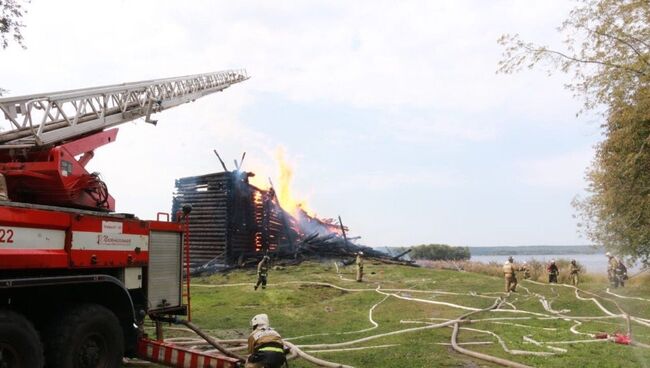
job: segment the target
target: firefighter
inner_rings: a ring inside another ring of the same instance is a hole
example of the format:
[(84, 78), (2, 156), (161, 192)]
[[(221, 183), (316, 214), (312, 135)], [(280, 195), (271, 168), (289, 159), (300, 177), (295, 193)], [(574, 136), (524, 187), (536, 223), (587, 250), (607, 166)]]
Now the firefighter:
[(364, 252), (360, 251), (357, 253), (356, 260), (356, 268), (357, 266), (356, 281), (358, 282), (362, 282), (363, 276), (363, 253)]
[(573, 286), (578, 286), (579, 280), (579, 273), (581, 272), (580, 268), (577, 264), (575, 259), (572, 259), (570, 265), (570, 273), (571, 281)]
[(257, 271), (258, 279), (256, 285), (254, 286), (254, 290), (257, 290), (261, 283), (263, 289), (265, 289), (267, 284), (268, 268), (268, 264), (270, 257), (265, 255), (259, 263), (258, 262)]
[(624, 263), (619, 258), (615, 257), (616, 261), (617, 261), (618, 265), (616, 269), (616, 273), (617, 279), (619, 283), (619, 286), (624, 287), (625, 282), (628, 278), (627, 273), (627, 269)]
[(608, 266), (607, 270), (608, 276), (609, 281), (612, 287), (617, 288), (619, 285), (619, 281), (617, 273), (618, 267), (619, 269), (618, 260), (609, 252), (607, 252), (606, 255), (608, 258)]
[(555, 260), (551, 260), (550, 264), (547, 267), (547, 271), (549, 275), (549, 283), (556, 283), (558, 282), (558, 278), (559, 272), (557, 265), (555, 264)]
[(503, 266), (503, 269), (505, 281), (505, 293), (512, 292), (516, 292), (517, 280), (516, 278), (514, 261), (512, 256), (510, 256)]
[(521, 270), (523, 273), (524, 280), (525, 279), (529, 279), (531, 278), (530, 269), (527, 264), (527, 262), (523, 262), (521, 269)]
[(251, 323), (252, 331), (248, 338), (248, 353), (250, 354), (245, 364), (245, 368), (279, 368), (286, 364), (284, 344), (279, 333), (269, 326), (269, 319), (267, 314), (258, 314), (252, 318)]

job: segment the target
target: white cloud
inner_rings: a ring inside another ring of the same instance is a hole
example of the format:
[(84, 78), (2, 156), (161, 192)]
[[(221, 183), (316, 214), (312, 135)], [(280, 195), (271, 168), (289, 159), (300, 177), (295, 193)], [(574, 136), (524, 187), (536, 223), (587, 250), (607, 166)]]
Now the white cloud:
[(585, 170), (589, 165), (593, 157), (593, 149), (584, 148), (580, 150), (568, 152), (543, 158), (519, 160), (517, 163), (518, 172), (516, 176), (520, 182), (535, 187), (563, 189), (573, 189), (578, 191), (586, 187), (586, 183), (584, 177)]
[(346, 175), (345, 180), (341, 181), (333, 177), (331, 181), (327, 180), (323, 180), (322, 185), (318, 192), (329, 193), (345, 193), (363, 188), (363, 191), (381, 192), (385, 193), (398, 192), (415, 188), (422, 189), (447, 189), (462, 184), (466, 179), (458, 173), (443, 171), (435, 172), (431, 170), (417, 169), (408, 171), (396, 169), (388, 171), (372, 171), (360, 173), (353, 173)]
[(448, 140), (459, 140), (475, 142), (493, 140), (498, 134), (499, 129), (498, 124), (493, 121), (485, 121), (480, 119), (464, 118), (447, 114), (423, 113), (422, 116), (411, 118), (395, 118), (390, 120), (384, 124), (384, 128), (396, 137), (397, 140), (407, 143), (421, 143), (439, 139)]

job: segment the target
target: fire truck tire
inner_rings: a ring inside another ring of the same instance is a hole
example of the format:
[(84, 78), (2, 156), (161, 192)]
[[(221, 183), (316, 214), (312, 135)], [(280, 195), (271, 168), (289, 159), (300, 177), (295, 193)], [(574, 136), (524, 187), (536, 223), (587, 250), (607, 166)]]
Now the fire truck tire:
[(23, 316), (15, 312), (6, 310), (0, 310), (0, 367), (16, 368), (43, 367), (44, 362), (43, 353), (43, 348), (37, 332), (30, 321)]
[(48, 337), (48, 341), (45, 352), (48, 368), (115, 368), (120, 367), (124, 353), (124, 336), (118, 319), (113, 312), (103, 306), (94, 304), (86, 304), (66, 310), (60, 320), (54, 322), (50, 328), (51, 333)]

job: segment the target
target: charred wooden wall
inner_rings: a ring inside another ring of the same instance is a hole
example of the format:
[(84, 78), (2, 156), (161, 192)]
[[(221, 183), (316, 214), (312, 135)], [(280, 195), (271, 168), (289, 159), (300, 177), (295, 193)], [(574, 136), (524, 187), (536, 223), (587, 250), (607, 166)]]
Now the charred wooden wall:
[(177, 179), (172, 208), (172, 213), (176, 214), (185, 204), (193, 205), (189, 223), (190, 231), (190, 262), (194, 267), (214, 260), (226, 264), (233, 264), (243, 259), (255, 256), (263, 252), (273, 253), (291, 244), (287, 235), (283, 220), (283, 211), (277, 204), (272, 190), (265, 191), (248, 184), (248, 173), (235, 171), (217, 173)]

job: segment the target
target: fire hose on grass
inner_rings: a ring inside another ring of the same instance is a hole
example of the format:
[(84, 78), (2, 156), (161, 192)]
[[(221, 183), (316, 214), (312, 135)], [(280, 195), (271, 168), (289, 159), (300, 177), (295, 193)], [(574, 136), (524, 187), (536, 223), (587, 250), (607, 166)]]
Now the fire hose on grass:
[[(457, 352), (476, 358), (499, 364), (503, 366), (517, 368), (529, 368), (531, 367), (519, 363), (495, 357), (487, 354), (479, 353), (460, 347), (457, 342), (458, 327), (460, 323), (472, 322), (466, 319), (472, 315), (483, 312), (486, 312), (497, 308), (505, 302), (502, 298), (497, 298), (493, 304), (488, 307), (481, 309), (474, 309), (466, 313), (455, 319), (440, 323), (424, 327), (398, 331), (401, 332), (405, 332), (410, 330), (441, 327), (452, 325), (454, 329), (452, 334), (451, 341), (452, 346)], [(359, 340), (366, 340), (370, 338), (376, 338), (394, 334), (395, 332), (372, 336), (368, 338), (357, 340), (354, 342), (362, 342)], [(340, 345), (338, 344), (332, 344), (329, 346), (336, 345)]]
[(459, 324), (455, 323), (453, 326), (453, 330), (451, 338), (452, 348), (459, 353), (479, 359), (487, 361), (504, 366), (508, 367), (519, 368), (532, 368), (532, 367), (508, 360), (477, 352), (467, 349), (460, 347), (457, 342), (457, 337), (459, 328)]
[(455, 320), (453, 320), (453, 330), (451, 340), (452, 348), (458, 352), (465, 355), (502, 365), (507, 367), (520, 368), (530, 368), (529, 366), (523, 365), (515, 362), (476, 352), (460, 347), (457, 342), (457, 336), (459, 327), (459, 323), (464, 322), (468, 316), (482, 312), (486, 312), (496, 308), (504, 302), (501, 298), (497, 298), (491, 306), (478, 310), (465, 313)]
[[(312, 363), (322, 367), (335, 368), (353, 368), (353, 367), (323, 360), (312, 356), (304, 352), (292, 343), (285, 341), (285, 345), (290, 348), (290, 352), (286, 357), (287, 360), (292, 360), (298, 358), (302, 358)], [(185, 339), (181, 341), (175, 341), (174, 338), (165, 340), (179, 344), (196, 344), (201, 341), (206, 341), (211, 345), (216, 347), (219, 343), (227, 343), (245, 344), (246, 340), (242, 339), (234, 340), (221, 340), (218, 342), (212, 337), (208, 335), (204, 335), (202, 340), (198, 339)], [(247, 349), (246, 345), (236, 347), (229, 350), (230, 351), (234, 351)], [(218, 349), (217, 350), (223, 353), (228, 350), (222, 347), (224, 350)], [(190, 330), (198, 334), (198, 332), (190, 328)]]
[(311, 363), (315, 364), (322, 367), (333, 368), (354, 368), (351, 366), (331, 362), (320, 359), (308, 354), (304, 352), (299, 348), (295, 345), (289, 342), (285, 341), (283, 342), (289, 347), (292, 354), (295, 354)]
[[(613, 318), (621, 318), (625, 320), (626, 324), (627, 334), (615, 334), (608, 339), (609, 340), (619, 343), (644, 348), (650, 348), (650, 345), (637, 342), (632, 340), (632, 332), (631, 323), (632, 321), (644, 326), (650, 327), (650, 320), (645, 319), (633, 316), (623, 310), (619, 303), (614, 300), (600, 296), (600, 295), (584, 290), (572, 285), (560, 284), (562, 286), (574, 289), (575, 295), (578, 300), (587, 301), (591, 301), (608, 316), (606, 317), (581, 317), (580, 319)], [(616, 314), (610, 311), (601, 304), (596, 298), (600, 298), (614, 304), (621, 314)], [(586, 298), (579, 296), (578, 291), (593, 296), (590, 298)], [(608, 289), (606, 289), (606, 293), (621, 298), (626, 298), (613, 293)], [(545, 284), (530, 280), (526, 280), (529, 282), (540, 285), (545, 285)], [(570, 318), (577, 319), (574, 317), (565, 316), (561, 314), (556, 315), (566, 318)], [(647, 301), (647, 299), (639, 298), (629, 298)], [(575, 332), (572, 327), (572, 332)]]
[[(577, 299), (594, 302), (608, 316), (596, 317), (579, 317), (565, 316), (550, 308), (550, 303), (544, 306), (547, 311), (555, 312), (556, 316), (550, 318), (565, 318), (574, 320), (581, 319), (616, 318), (626, 318), (628, 326), (628, 335), (630, 332), (630, 320), (645, 325), (646, 320), (631, 316), (622, 310), (618, 303), (614, 302), (621, 314), (617, 314), (613, 313), (608, 310), (594, 298), (583, 298), (578, 295), (578, 290), (586, 292), (577, 288), (573, 287), (575, 290)], [(376, 291), (384, 295), (396, 296), (400, 299), (410, 300), (435, 304), (443, 304), (463, 309), (468, 309), (473, 311), (467, 314), (477, 313), (483, 311), (493, 310), (496, 306), (489, 307), (484, 310), (477, 310), (475, 308), (460, 306), (447, 303), (434, 302), (426, 300), (414, 298), (403, 297), (396, 294), (390, 294), (382, 292), (377, 287)], [(515, 362), (490, 356), (485, 354), (478, 353), (463, 349), (465, 352), (471, 352), (472, 356), (499, 364), (515, 367), (527, 367)], [(348, 345), (354, 343), (358, 343), (379, 337), (415, 330), (413, 329), (409, 329), (392, 332), (387, 334), (374, 336), (345, 343), (322, 345), (307, 345), (302, 347), (334, 347)], [(429, 328), (438, 327), (442, 325), (448, 325), (450, 321), (454, 324), (456, 331), (456, 337), (458, 333), (457, 327), (462, 321), (455, 322), (452, 320), (436, 325), (426, 326)], [(511, 310), (495, 310), (496, 311), (524, 313), (543, 316), (543, 314), (525, 311)], [(645, 347), (648, 345), (631, 343), (633, 345), (641, 347)], [(451, 345), (459, 346), (454, 341)], [(550, 353), (540, 353), (540, 355), (547, 355)], [(587, 292), (586, 293), (596, 296), (595, 294)], [(568, 285), (561, 285), (563, 286), (572, 287)], [(461, 318), (466, 318), (466, 316), (461, 316)]]
[[(284, 344), (290, 349), (290, 353), (286, 357), (287, 360), (292, 360), (298, 358), (302, 358), (309, 362), (322, 367), (333, 368), (354, 368), (350, 366), (332, 362), (326, 361), (315, 357), (302, 351), (302, 350), (295, 345), (284, 340)], [(216, 347), (217, 341), (212, 337), (208, 335), (203, 336), (199, 335), (200, 336), (211, 345)], [(223, 340), (220, 342), (244, 343), (247, 341), (242, 339), (243, 340)], [(248, 347), (246, 346), (230, 349), (230, 351), (246, 349)], [(224, 350), (217, 349), (223, 353), (224, 353), (225, 347)]]
[[(497, 298), (491, 306), (481, 310), (473, 310), (463, 315), (456, 319), (433, 325), (390, 332), (341, 343), (327, 344), (302, 345), (301, 348), (333, 348), (351, 345), (387, 336), (420, 330), (449, 326), (453, 324), (463, 323), (465, 318), (473, 314), (496, 308), (504, 302), (501, 298)], [(217, 340), (201, 331), (199, 328), (190, 322), (182, 320), (175, 320), (174, 322), (184, 325), (201, 337), (207, 342), (225, 355), (245, 361), (245, 359), (222, 346)], [(292, 356), (295, 355), (304, 359), (312, 363), (323, 367), (332, 368), (353, 368), (350, 366), (330, 362), (314, 357), (304, 352), (297, 346), (289, 342), (284, 343), (290, 348)]]
[[(239, 355), (224, 347), (218, 340), (204, 332), (191, 322), (185, 320), (171, 319), (159, 319), (159, 320), (178, 324), (182, 324), (202, 338), (209, 344), (225, 355), (239, 360), (243, 362), (247, 361), (244, 357)], [(290, 348), (290, 353), (287, 357), (288, 360), (299, 357), (319, 366), (329, 368), (352, 368), (354, 367), (327, 361), (315, 357), (304, 352), (299, 348), (293, 344), (285, 341), (285, 345)], [(225, 341), (237, 343), (244, 342), (246, 340), (223, 340)]]
[(502, 303), (502, 299), (498, 298), (491, 306), (484, 309), (474, 310), (470, 312), (466, 313), (455, 319), (449, 320), (441, 323), (424, 326), (388, 332), (382, 334), (374, 335), (354, 340), (340, 343), (325, 344), (321, 344), (299, 345), (303, 348), (337, 348), (347, 346), (380, 338), (404, 333), (429, 329), (444, 327), (459, 323), (469, 322), (464, 320), (467, 317), (473, 314), (490, 310), (495, 308)]
[[(294, 281), (282, 283), (314, 284), (331, 287), (342, 290), (355, 292), (374, 291), (388, 297), (392, 296), (399, 299), (436, 304), (463, 309), (471, 311), (455, 319), (448, 320), (438, 324), (415, 328), (400, 330), (340, 343), (304, 345), (297, 346), (291, 343), (286, 343), (290, 348), (291, 354), (288, 359), (300, 357), (314, 364), (325, 367), (341, 367), (348, 368), (349, 366), (325, 361), (314, 357), (304, 352), (299, 348), (331, 349), (327, 351), (337, 351), (332, 348), (338, 348), (372, 340), (377, 338), (426, 329), (448, 326), (453, 328), (451, 344), (454, 349), (460, 353), (508, 367), (529, 367), (519, 363), (476, 352), (462, 348), (456, 340), (460, 329), (459, 324), (474, 322), (465, 318), (473, 314), (488, 311), (497, 312), (524, 313), (554, 319), (567, 319), (577, 321), (578, 319), (627, 318), (629, 327), (630, 319), (643, 325), (647, 320), (631, 316), (623, 311), (617, 303), (615, 303), (621, 314), (616, 314), (609, 311), (594, 298), (583, 298), (578, 293), (579, 289), (574, 287), (577, 300), (593, 301), (607, 316), (585, 317), (565, 316), (561, 312), (552, 310), (550, 303), (546, 304), (541, 300), (543, 307), (554, 314), (550, 315), (521, 310), (506, 310), (496, 309), (506, 302), (500, 298), (496, 300), (494, 304), (487, 308), (481, 309), (463, 306), (450, 303), (401, 296), (395, 291), (408, 291), (399, 289), (385, 289), (381, 292), (380, 287), (373, 289), (357, 289), (343, 288), (339, 286), (323, 282), (310, 282)], [(373, 326), (365, 331), (378, 327), (372, 319), (372, 311), (368, 315)], [(644, 344), (633, 344), (633, 346), (648, 347)], [(210, 285), (211, 287), (222, 286), (235, 286), (233, 285)], [(542, 352), (538, 355), (546, 355), (554, 353)], [(230, 350), (241, 350), (241, 346)], [(419, 290), (411, 290), (415, 292), (427, 292)], [(596, 297), (594, 293), (585, 292)], [(385, 299), (375, 305), (371, 309), (384, 301)], [(592, 342), (595, 340), (585, 340), (585, 342)], [(391, 291), (391, 294), (384, 291)]]

